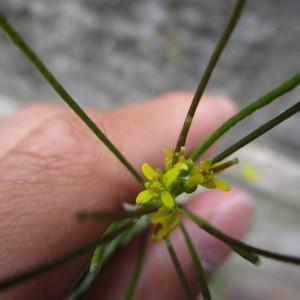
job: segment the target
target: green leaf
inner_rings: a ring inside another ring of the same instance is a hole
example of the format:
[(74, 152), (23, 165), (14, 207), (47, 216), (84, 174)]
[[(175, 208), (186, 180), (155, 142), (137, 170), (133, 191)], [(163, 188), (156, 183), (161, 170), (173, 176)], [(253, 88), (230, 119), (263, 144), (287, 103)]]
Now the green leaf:
[(189, 211), (183, 208), (178, 208), (178, 210), (189, 218), (193, 221), (204, 230), (221, 240), (225, 243), (235, 252), (239, 255), (253, 264), (257, 265), (260, 261), (258, 255), (251, 251), (252, 250), (242, 248), (237, 244), (232, 242), (235, 240), (233, 239), (214, 227), (213, 226), (197, 216), (193, 214)]
[(79, 212), (78, 216), (82, 221), (93, 220), (97, 221), (112, 220), (116, 220), (132, 218), (139, 218), (142, 216), (150, 214), (156, 211), (157, 211), (158, 208), (154, 206), (148, 205), (133, 211), (124, 211), (126, 210), (120, 211), (85, 211)]
[(252, 253), (247, 250), (231, 245), (230, 244), (231, 249), (243, 258), (245, 259), (251, 263), (255, 265), (259, 265), (261, 262), (261, 261), (258, 255), (254, 253)]
[[(135, 224), (126, 231), (125, 231), (116, 238), (110, 242), (104, 245), (103, 250), (99, 253), (96, 249), (91, 261), (85, 269), (85, 271), (71, 288), (63, 299), (66, 300), (73, 300), (82, 299), (89, 291), (94, 284), (101, 273), (102, 269), (102, 265), (121, 247), (125, 246), (127, 244), (138, 234), (146, 229), (149, 224), (148, 218), (142, 216)], [(114, 221), (109, 227), (106, 232), (107, 233), (112, 230), (116, 229), (116, 227), (120, 226), (125, 223), (122, 221)]]
[(194, 246), (192, 240), (189, 235), (183, 223), (181, 223), (181, 230), (184, 236), (186, 242), (193, 261), (196, 270), (196, 274), (201, 293), (203, 297), (204, 300), (210, 300), (212, 299), (210, 293), (208, 285), (200, 259)]
[(133, 299), (134, 295), (142, 269), (143, 264), (145, 256), (147, 239), (147, 235), (145, 234), (141, 237), (139, 250), (138, 254), (135, 267), (131, 278), (129, 283), (127, 291), (125, 295), (124, 300), (129, 300)]
[(169, 252), (169, 254), (171, 258), (176, 271), (181, 284), (185, 294), (187, 300), (193, 300), (193, 295), (191, 290), (187, 279), (180, 264), (179, 260), (173, 247), (172, 243), (169, 239), (165, 239), (166, 245)]

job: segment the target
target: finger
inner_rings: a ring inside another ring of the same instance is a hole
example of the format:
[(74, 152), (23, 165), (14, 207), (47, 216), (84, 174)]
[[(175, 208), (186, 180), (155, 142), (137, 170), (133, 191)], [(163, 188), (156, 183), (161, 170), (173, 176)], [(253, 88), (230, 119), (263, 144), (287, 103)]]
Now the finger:
[(42, 104), (35, 104), (24, 108), (15, 114), (9, 117), (0, 120), (0, 136), (2, 141), (0, 151), (0, 159), (8, 153), (12, 149), (17, 145), (33, 131), (48, 119), (59, 113), (65, 110), (60, 106), (48, 103), (44, 103)]
[[(133, 200), (139, 187), (135, 180), (119, 162), (73, 114), (61, 113), (50, 119), (34, 130), (0, 161), (0, 230), (5, 241), (0, 247), (0, 253), (9, 258), (9, 263), (0, 271), (3, 276), (39, 262), (47, 260), (82, 243), (86, 240), (97, 237), (104, 228), (103, 224), (79, 223), (75, 217), (78, 211), (90, 209), (115, 210), (122, 202)], [(145, 160), (157, 165), (162, 160), (161, 147), (174, 145), (192, 96), (183, 93), (164, 96), (153, 101), (129, 106), (105, 113), (92, 113), (93, 118), (137, 168)], [(233, 113), (233, 106), (230, 102), (210, 97), (202, 101), (202, 108), (193, 125), (189, 145), (193, 145), (215, 128)], [(68, 281), (72, 273), (70, 272), (62, 282)], [(54, 291), (59, 295), (62, 291), (58, 288)], [(50, 281), (45, 280), (45, 289)]]
[[(249, 227), (252, 219), (253, 209), (253, 204), (251, 198), (243, 192), (235, 189), (230, 192), (226, 193), (218, 191), (210, 191), (196, 197), (189, 203), (188, 208), (232, 237), (239, 239), (245, 234)], [(135, 299), (141, 299), (145, 300), (156, 299), (184, 299), (184, 294), (177, 275), (165, 245), (163, 241), (157, 244), (149, 243), (142, 271), (135, 294)], [(100, 294), (102, 299), (122, 299), (126, 291), (134, 267), (138, 249), (138, 240), (124, 249), (108, 264), (97, 285), (93, 290), (89, 299), (98, 299)], [(185, 220), (186, 226), (201, 259), (205, 272), (208, 276), (217, 269), (229, 253), (229, 248), (224, 244), (201, 230), (189, 220)], [(191, 285), (193, 291), (196, 295), (199, 291), (196, 280), (195, 271), (193, 263), (180, 230), (176, 230), (172, 235), (173, 244), (184, 271)]]
[[(113, 141), (116, 141), (117, 145), (123, 149), (134, 165), (138, 167), (146, 160), (156, 165), (160, 165), (163, 160), (163, 154), (161, 147), (173, 148), (176, 143), (187, 112), (192, 99), (192, 94), (188, 93), (175, 93), (173, 94), (167, 94), (155, 99), (150, 105), (146, 102), (119, 108), (107, 113), (108, 117), (119, 130), (112, 130), (110, 135)], [(212, 132), (235, 112), (236, 108), (232, 101), (222, 96), (216, 96), (208, 95), (203, 97), (192, 124), (187, 141), (187, 153), (191, 149), (195, 148), (202, 140)], [(130, 146), (128, 142), (129, 136), (135, 136), (138, 143), (131, 144)], [(143, 155), (138, 154), (143, 153)]]

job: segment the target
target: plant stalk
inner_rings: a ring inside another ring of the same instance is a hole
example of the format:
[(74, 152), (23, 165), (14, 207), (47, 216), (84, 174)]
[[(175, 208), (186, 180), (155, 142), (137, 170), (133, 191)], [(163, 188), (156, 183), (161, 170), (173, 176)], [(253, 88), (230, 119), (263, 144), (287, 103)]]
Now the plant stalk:
[(182, 207), (177, 210), (185, 215), (194, 222), (200, 227), (204, 230), (227, 244), (233, 248), (233, 250), (238, 249), (244, 250), (250, 252), (252, 252), (265, 257), (276, 260), (296, 265), (300, 265), (300, 257), (291, 256), (273, 252), (268, 250), (266, 250), (249, 245), (233, 238), (225, 234), (207, 222), (195, 215), (191, 212)]
[(217, 140), (239, 122), (244, 119), (257, 110), (271, 103), (278, 98), (296, 87), (300, 84), (300, 73), (298, 73), (275, 88), (259, 98), (255, 101), (250, 104), (236, 114), (225, 122), (214, 132), (197, 148), (193, 152), (189, 157), (190, 158), (195, 161)]
[(289, 118), (300, 111), (300, 102), (298, 102), (277, 116), (267, 122), (241, 139), (237, 142), (229, 147), (225, 150), (213, 158), (213, 162), (218, 162), (229, 156), (242, 148), (251, 142), (264, 134), (273, 128)]
[[(216, 46), (203, 75), (198, 86), (187, 114), (182, 128), (179, 136), (175, 150), (175, 154), (180, 152), (181, 148), (185, 145), (188, 133), (192, 123), (196, 110), (201, 99), (215, 67), (218, 62), (221, 55), (240, 17), (246, 2), (246, 0), (237, 0), (230, 18), (221, 37)], [(176, 155), (174, 158), (174, 165), (176, 162)]]

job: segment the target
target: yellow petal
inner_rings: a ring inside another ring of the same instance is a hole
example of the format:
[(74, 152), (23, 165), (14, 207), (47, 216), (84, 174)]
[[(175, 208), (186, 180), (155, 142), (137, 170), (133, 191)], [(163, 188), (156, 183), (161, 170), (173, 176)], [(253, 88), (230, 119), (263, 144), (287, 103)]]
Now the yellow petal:
[(204, 170), (204, 171), (208, 171), (212, 164), (212, 160), (210, 159), (206, 159), (208, 160), (201, 161), (200, 164), (200, 168)]
[(164, 223), (165, 219), (167, 218), (170, 211), (169, 209), (165, 207), (161, 207), (158, 211), (151, 215), (150, 219), (152, 224), (155, 224)]
[(171, 168), (172, 168), (172, 160), (173, 162), (174, 152), (172, 150), (165, 148), (163, 148), (163, 150), (165, 154), (165, 169), (168, 170)]
[(215, 178), (214, 177), (213, 182), (218, 189), (225, 191), (229, 191), (230, 189), (230, 185), (228, 183), (217, 178)]
[(161, 199), (164, 205), (165, 206), (169, 208), (175, 207), (174, 206), (174, 199), (172, 195), (168, 192), (167, 191), (163, 191), (161, 194)]
[(187, 180), (187, 185), (193, 187), (191, 186), (196, 186), (200, 184), (204, 181), (204, 177), (201, 173), (197, 173), (193, 175)]
[(174, 168), (178, 168), (180, 170), (188, 170), (188, 167), (186, 163), (184, 162), (179, 162), (175, 164), (174, 167)]
[(140, 192), (137, 197), (136, 199), (136, 203), (140, 204), (143, 203), (147, 202), (151, 200), (152, 200), (155, 195), (155, 193), (153, 191), (149, 190), (145, 190), (141, 192)]
[(167, 187), (169, 187), (175, 182), (177, 178), (180, 173), (180, 169), (178, 168), (173, 167), (173, 168), (169, 170), (163, 175), (163, 179), (164, 183)]
[(174, 152), (171, 150), (167, 148), (163, 148), (163, 152), (165, 153), (165, 159), (167, 159), (172, 160), (174, 155)]
[(148, 163), (144, 163), (142, 166), (142, 171), (145, 176), (148, 180), (154, 180), (155, 175), (155, 171)]

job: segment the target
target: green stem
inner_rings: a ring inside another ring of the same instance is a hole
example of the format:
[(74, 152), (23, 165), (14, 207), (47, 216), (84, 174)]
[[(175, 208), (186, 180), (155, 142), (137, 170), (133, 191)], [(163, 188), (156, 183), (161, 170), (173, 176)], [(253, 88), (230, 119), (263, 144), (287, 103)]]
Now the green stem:
[(139, 250), (137, 258), (135, 267), (131, 278), (129, 284), (127, 291), (125, 295), (124, 300), (129, 300), (133, 299), (134, 295), (142, 269), (143, 264), (145, 256), (147, 240), (147, 235), (145, 234), (144, 233), (142, 237), (141, 237)]
[(298, 102), (277, 116), (267, 122), (234, 144), (229, 147), (218, 155), (213, 159), (214, 162), (218, 162), (229, 156), (243, 147), (264, 134), (273, 128), (289, 118), (300, 111), (300, 102)]
[(269, 104), (275, 100), (279, 97), (295, 88), (296, 86), (300, 84), (300, 72), (263, 96), (259, 98), (246, 107), (229, 119), (222, 125), (213, 133), (195, 150), (193, 152), (190, 156), (191, 159), (195, 161), (217, 140), (240, 121), (247, 117), (255, 111)]
[(168, 250), (174, 266), (183, 289), (186, 297), (186, 299), (191, 300), (193, 299), (193, 295), (191, 290), (187, 279), (185, 275), (181, 266), (178, 258), (171, 242), (169, 239), (165, 239), (166, 245)]
[(119, 160), (128, 170), (139, 182), (143, 183), (143, 179), (137, 171), (110, 140), (99, 128), (96, 124), (84, 111), (76, 102), (66, 90), (58, 81), (55, 77), (49, 70), (38, 56), (25, 41), (21, 36), (12, 26), (5, 18), (0, 12), (0, 26), (4, 31), (11, 39), (14, 43), (29, 60), (36, 68), (45, 79), (52, 87), (58, 94), (69, 106), (75, 113), (91, 130), (97, 137)]
[(139, 218), (145, 215), (150, 214), (156, 211), (157, 211), (158, 208), (153, 206), (144, 206), (146, 207), (142, 207), (135, 211), (122, 211), (118, 212), (112, 211), (100, 212), (102, 211), (84, 211), (79, 213), (78, 216), (81, 220), (85, 221), (86, 220), (105, 220), (107, 219), (112, 220), (132, 218)]
[(215, 228), (210, 224), (205, 221), (184, 208), (178, 208), (178, 210), (185, 215), (190, 219), (196, 223), (201, 228), (217, 238), (221, 240), (233, 248), (233, 250), (239, 249), (257, 254), (272, 259), (280, 261), (297, 265), (300, 265), (300, 257), (291, 256), (273, 252), (255, 247), (242, 242), (231, 237), (225, 234), (219, 230)]
[(197, 278), (200, 289), (202, 295), (204, 300), (211, 300), (212, 298), (210, 294), (209, 288), (201, 262), (191, 238), (188, 233), (187, 230), (182, 222), (181, 223), (181, 230), (183, 234), (190, 253), (195, 267), (196, 271)]
[(71, 260), (93, 249), (100, 244), (107, 243), (114, 239), (135, 224), (133, 223), (135, 222), (129, 221), (122, 226), (116, 230), (95, 240), (86, 243), (77, 248), (58, 257), (45, 263), (36, 266), (12, 276), (2, 280), (0, 280), (0, 291), (11, 287), (21, 282), (31, 279), (56, 267), (66, 263)]
[[(103, 264), (107, 262), (110, 257), (119, 249), (127, 244), (138, 234), (145, 230), (148, 226), (148, 222), (146, 218), (140, 218), (132, 227), (125, 231), (116, 238), (110, 242), (106, 244), (98, 246), (96, 249), (103, 246), (104, 250), (98, 257), (99, 252), (97, 251), (90, 262), (86, 267), (78, 280), (73, 285), (66, 294), (66, 296), (62, 299), (67, 300), (71, 300), (84, 299), (85, 295), (87, 295), (89, 291), (95, 283), (101, 272)], [(107, 233), (125, 223), (122, 221), (114, 221), (109, 227), (106, 232)]]
[[(105, 255), (108, 249), (106, 248), (111, 248), (111, 244), (113, 244), (123, 236), (127, 231), (132, 229), (132, 227), (126, 231), (122, 233), (116, 238), (110, 242), (105, 244), (99, 245), (95, 248), (91, 259), (82, 273), (63, 298), (65, 300), (74, 300), (83, 299), (87, 294), (91, 287), (98, 277), (102, 269), (102, 267), (105, 261)], [(111, 232), (115, 230), (121, 225), (121, 221), (115, 221), (109, 226), (105, 232), (105, 234), (109, 234)]]
[[(188, 133), (198, 105), (202, 97), (210, 78), (215, 67), (218, 62), (221, 55), (239, 19), (246, 1), (247, 0), (237, 0), (232, 14), (219, 41), (218, 42), (214, 51), (211, 57), (203, 75), (198, 86), (189, 109), (179, 136), (175, 150), (175, 153), (179, 153), (181, 148), (185, 145)], [(176, 161), (176, 155), (175, 158), (174, 164)]]
[[(232, 244), (230, 239), (224, 234), (220, 231), (209, 224), (203, 220), (199, 218), (194, 215), (194, 217), (193, 221), (197, 223), (200, 227), (219, 239), (226, 243), (231, 249), (243, 258), (255, 265), (259, 264), (260, 261), (258, 255), (249, 250), (240, 248), (234, 244)], [(198, 218), (198, 224), (196, 221)]]

